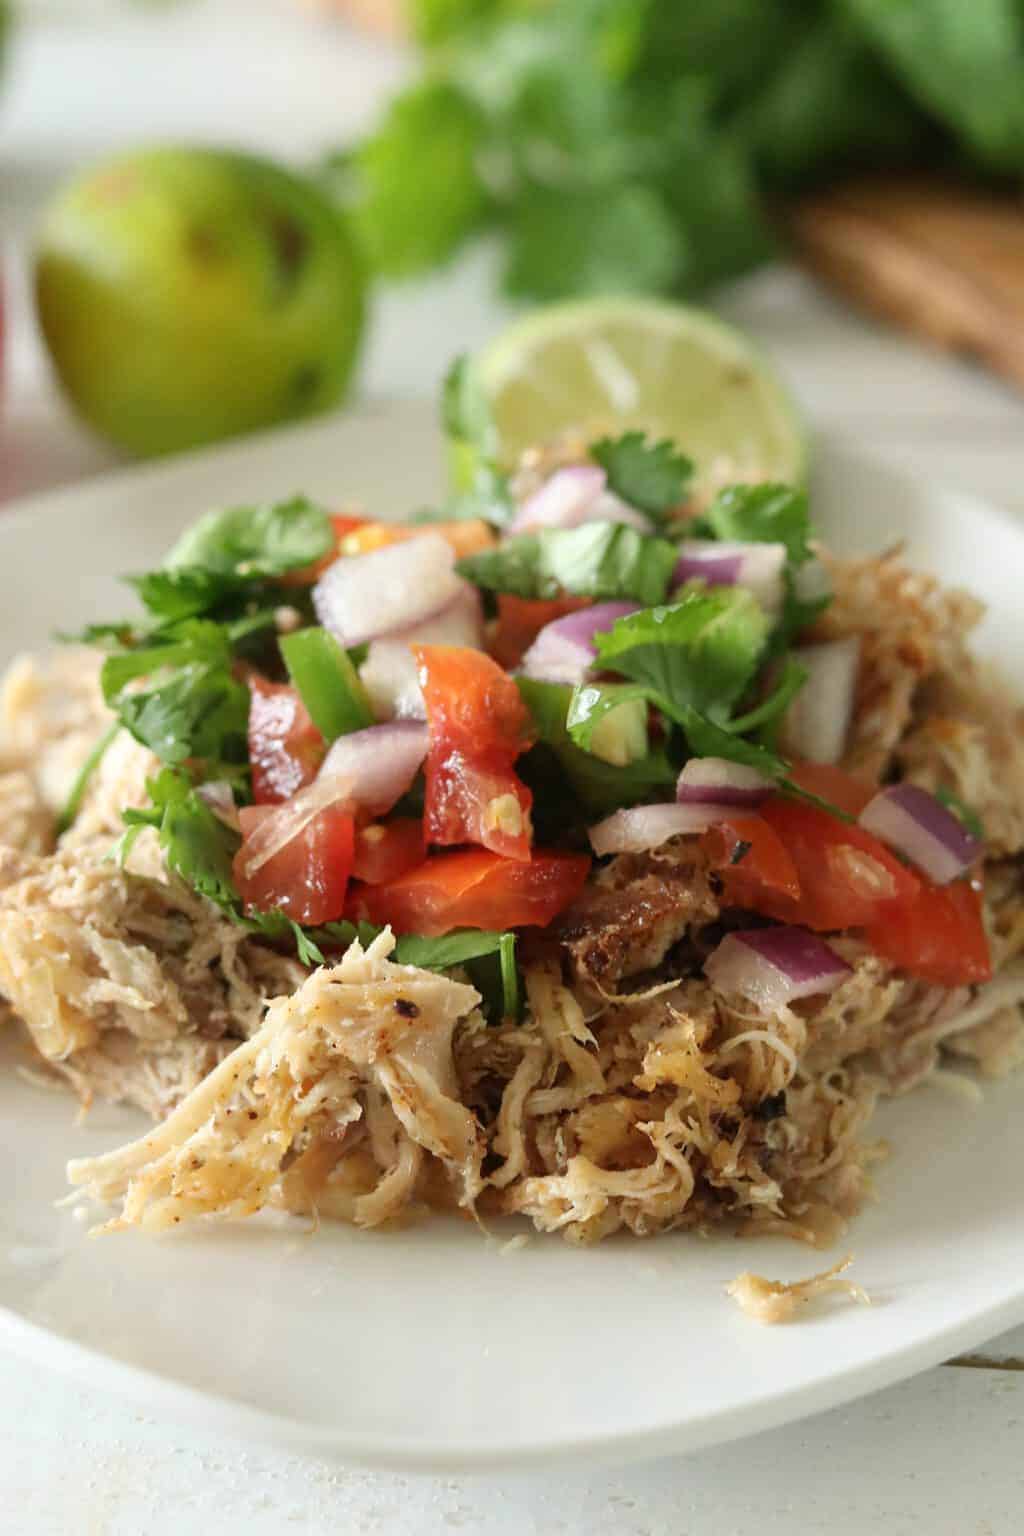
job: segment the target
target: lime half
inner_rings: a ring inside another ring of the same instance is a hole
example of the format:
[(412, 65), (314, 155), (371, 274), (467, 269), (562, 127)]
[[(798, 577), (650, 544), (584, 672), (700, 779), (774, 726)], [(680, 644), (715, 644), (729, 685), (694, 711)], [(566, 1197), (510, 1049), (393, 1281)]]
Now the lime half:
[(540, 309), (507, 329), (476, 358), (477, 375), (495, 414), (504, 465), (511, 467), (527, 447), (639, 428), (657, 438), (670, 437), (697, 464), (697, 493), (706, 496), (726, 483), (761, 480), (801, 483), (806, 477), (807, 453), (804, 432), (794, 404), (769, 363), (745, 336), (705, 311), (666, 302), (620, 298), (569, 303)]

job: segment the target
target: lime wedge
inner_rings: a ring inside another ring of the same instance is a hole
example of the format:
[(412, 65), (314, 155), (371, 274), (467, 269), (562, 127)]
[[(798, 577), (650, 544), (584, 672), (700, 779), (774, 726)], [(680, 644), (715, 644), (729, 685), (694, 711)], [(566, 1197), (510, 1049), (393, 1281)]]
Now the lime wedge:
[(640, 428), (657, 438), (671, 438), (697, 465), (697, 494), (707, 496), (726, 483), (760, 480), (800, 483), (806, 478), (807, 450), (803, 429), (794, 404), (772, 368), (748, 338), (705, 311), (662, 301), (621, 298), (568, 303), (544, 308), (511, 325), (475, 359), (477, 375), (495, 414), (504, 466), (512, 467), (525, 449), (566, 439), (587, 442), (604, 433)]

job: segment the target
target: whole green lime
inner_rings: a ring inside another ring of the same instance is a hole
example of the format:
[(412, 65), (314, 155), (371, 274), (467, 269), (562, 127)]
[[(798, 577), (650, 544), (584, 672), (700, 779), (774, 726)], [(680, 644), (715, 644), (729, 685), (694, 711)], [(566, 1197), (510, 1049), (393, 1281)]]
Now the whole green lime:
[(364, 269), (343, 213), (307, 180), (261, 158), (217, 149), (165, 147), (123, 155), (85, 173), (61, 191), (45, 216), (36, 257), (36, 295), (42, 329), (62, 384), (82, 416), (102, 434), (136, 455), (164, 453), (318, 412), (341, 399), (351, 374), (364, 321)]

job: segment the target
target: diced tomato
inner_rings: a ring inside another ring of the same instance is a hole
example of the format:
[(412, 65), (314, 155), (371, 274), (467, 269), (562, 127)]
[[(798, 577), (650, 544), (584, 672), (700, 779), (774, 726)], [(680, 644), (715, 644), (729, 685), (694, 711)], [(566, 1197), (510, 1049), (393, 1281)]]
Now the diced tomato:
[(992, 973), (991, 957), (982, 917), (982, 903), (979, 891), (965, 880), (939, 887), (923, 880), (916, 897), (888, 911), (865, 929), (865, 937), (875, 952), (911, 974), (938, 985), (951, 987), (987, 981)]
[(353, 531), (366, 525), (367, 520), (361, 516), (340, 513), (331, 515), (331, 521), (335, 535), (336, 545), (332, 558), (336, 558), (342, 551), (343, 542)]
[(356, 916), (379, 924), (390, 923), (396, 932), (438, 936), (460, 927), (503, 930), (521, 926), (545, 927), (577, 897), (586, 880), (591, 862), (588, 856), (536, 851), (528, 861), (505, 859), (481, 848), (431, 856), (421, 866), (386, 886), (361, 888), (354, 894), (352, 908)]
[(390, 545), (423, 536), (427, 532), (438, 534), (448, 542), (457, 558), (463, 558), (493, 547), (497, 542), (497, 537), (490, 525), (482, 519), (461, 520), (414, 525), (365, 522), (347, 532), (339, 541), (339, 553), (350, 555), (363, 554)]
[(757, 904), (756, 910), (773, 917), (823, 931), (868, 925), (894, 905), (910, 901), (918, 892), (921, 882), (876, 839), (857, 825), (845, 823), (819, 808), (775, 795), (760, 806), (760, 813), (779, 837), (794, 864), (801, 889), (798, 901), (768, 893)]
[(334, 534), (334, 541), (332, 546), (324, 556), (312, 564), (287, 573), (283, 579), (283, 584), (287, 586), (311, 586), (327, 568), (336, 561), (342, 551), (342, 544), (346, 537), (367, 521), (362, 517), (346, 514), (331, 514), (330, 519)]
[(374, 885), (390, 883), (422, 863), (426, 856), (423, 824), (419, 818), (396, 818), (386, 823), (372, 823), (356, 831), (352, 877)]
[(248, 733), (249, 757), (252, 767), (254, 801), (258, 804), (280, 803), (290, 798), (314, 778), (324, 758), (326, 747), (323, 737), (312, 721), (296, 690), (288, 685), (271, 683), (254, 672), (248, 679), (250, 702)]
[(766, 899), (799, 900), (800, 886), (793, 861), (776, 832), (758, 815), (736, 813), (712, 827), (703, 835), (702, 845), (710, 861), (717, 871), (723, 886), (723, 905), (761, 910)]
[(426, 706), (429, 727), (424, 822), (428, 841), (440, 846), (475, 842), (507, 858), (529, 860), (532, 838), (531, 793), (514, 772), (512, 764), (528, 743), (529, 715), (513, 680), (483, 652), (461, 647), (413, 646)]
[(277, 814), (272, 806), (252, 806), (239, 812), (243, 841), (233, 863), (234, 880), (247, 910), (265, 912), (280, 909), (296, 922), (313, 926), (338, 919), (343, 915), (354, 846), (354, 822), (350, 813), (333, 806), (319, 812), (296, 836), (251, 874), (246, 873), (249, 853), (247, 845), (257, 827), (268, 816)]
[(490, 643), (490, 652), (502, 667), (510, 669), (517, 665), (542, 628), (560, 617), (590, 606), (591, 598), (566, 597), (549, 600), (534, 600), (521, 598), (510, 594), (500, 594), (498, 598), (498, 622)]
[(790, 766), (789, 777), (802, 789), (830, 803), (853, 817), (857, 817), (877, 791), (878, 785), (854, 776), (837, 766), (797, 761)]

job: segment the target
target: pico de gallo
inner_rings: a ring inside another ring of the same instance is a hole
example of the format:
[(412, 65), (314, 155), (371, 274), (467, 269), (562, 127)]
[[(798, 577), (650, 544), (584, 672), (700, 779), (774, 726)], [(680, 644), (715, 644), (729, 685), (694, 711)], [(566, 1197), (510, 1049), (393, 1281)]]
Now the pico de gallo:
[(866, 782), (840, 766), (859, 679), (857, 640), (820, 641), (813, 628), (831, 600), (802, 487), (739, 483), (699, 507), (691, 494), (692, 465), (676, 447), (632, 431), (598, 440), (574, 460), (510, 473), (487, 457), (479, 404), (462, 425), (475, 475), (439, 509), (397, 524), (330, 510), (303, 498), (212, 513), (187, 530), (158, 569), (131, 578), (146, 617), (91, 627), (85, 638), (106, 647), (102, 690), (118, 722), (159, 760), (145, 807), (126, 810), (122, 857), (144, 826), (156, 827), (168, 867), (252, 931), (296, 946), (308, 964), (387, 924), (399, 937), (398, 957), (429, 967), (494, 965), (500, 1012), (516, 1008), (515, 938), (556, 924), (608, 858), (650, 853), (672, 838), (694, 839), (728, 906), (750, 915), (749, 931), (725, 955), (740, 991), (770, 971), (781, 1001), (828, 989), (845, 968), (827, 936), (854, 933), (906, 973), (950, 987), (984, 980), (992, 970), (976, 875), (984, 844), (968, 813), (911, 784)]

